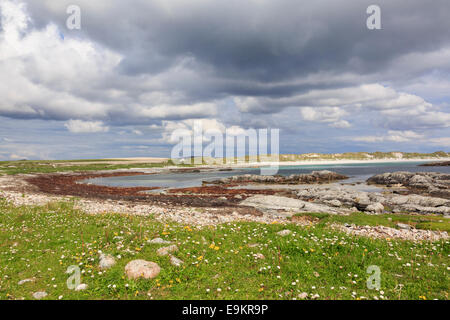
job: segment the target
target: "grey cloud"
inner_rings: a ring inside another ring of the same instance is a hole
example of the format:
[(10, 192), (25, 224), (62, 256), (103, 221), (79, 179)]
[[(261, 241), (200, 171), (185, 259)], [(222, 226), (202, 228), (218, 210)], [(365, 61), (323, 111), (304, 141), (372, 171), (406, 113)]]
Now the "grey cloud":
[[(450, 9), (448, 0), (435, 0), (432, 4), (421, 0), (377, 1), (382, 10), (382, 30), (371, 31), (366, 28), (366, 8), (374, 2), (368, 0), (300, 1), (291, 0), (227, 1), (142, 0), (120, 1), (116, 0), (76, 1), (82, 10), (82, 29), (70, 31), (65, 28), (66, 7), (74, 2), (69, 0), (28, 1), (26, 2), (32, 21), (27, 30), (21, 30), (21, 41), (30, 41), (23, 47), (32, 50), (12, 57), (0, 54), (0, 115), (18, 119), (26, 119), (102, 121), (107, 126), (146, 125), (160, 125), (161, 121), (200, 118), (216, 118), (230, 126), (254, 127), (277, 126), (290, 130), (297, 125), (306, 126), (309, 121), (324, 126), (333, 126), (342, 131), (364, 130), (369, 126), (390, 130), (431, 130), (436, 127), (445, 128), (449, 125), (448, 93), (450, 89), (450, 20), (447, 15)], [(48, 29), (52, 22), (65, 36), (65, 41), (55, 40)], [(299, 109), (314, 108), (314, 116), (302, 118)], [(371, 118), (364, 123), (355, 119)], [(338, 117), (334, 114), (346, 114), (352, 116)]]

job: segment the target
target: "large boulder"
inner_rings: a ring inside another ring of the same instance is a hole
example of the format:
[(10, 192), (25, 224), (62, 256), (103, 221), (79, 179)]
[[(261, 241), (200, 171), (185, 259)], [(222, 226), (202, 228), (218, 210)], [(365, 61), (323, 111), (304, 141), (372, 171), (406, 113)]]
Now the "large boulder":
[(266, 210), (281, 210), (297, 212), (316, 212), (337, 213), (336, 208), (325, 205), (313, 203), (297, 199), (279, 196), (269, 195), (255, 195), (248, 198), (241, 202), (240, 201), (240, 205), (249, 206), (254, 207), (263, 211)]

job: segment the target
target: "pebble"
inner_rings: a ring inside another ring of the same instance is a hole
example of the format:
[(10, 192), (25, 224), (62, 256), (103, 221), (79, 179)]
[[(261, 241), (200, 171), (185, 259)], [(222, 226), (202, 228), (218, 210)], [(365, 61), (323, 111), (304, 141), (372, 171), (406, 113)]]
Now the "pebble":
[(169, 244), (172, 242), (165, 240), (164, 240), (161, 238), (154, 238), (156, 239), (148, 240), (148, 243), (153, 244)]
[(19, 281), (18, 284), (18, 285), (22, 285), (29, 282), (33, 282), (36, 280), (33, 278), (29, 278), (31, 279), (24, 279)]
[(277, 232), (277, 235), (284, 236), (286, 236), (292, 233), (292, 231), (287, 229)]

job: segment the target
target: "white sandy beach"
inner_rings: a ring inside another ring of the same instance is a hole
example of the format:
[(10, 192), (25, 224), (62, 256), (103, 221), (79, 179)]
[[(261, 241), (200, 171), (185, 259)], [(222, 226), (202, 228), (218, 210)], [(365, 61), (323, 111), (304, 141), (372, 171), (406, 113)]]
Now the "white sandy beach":
[(300, 166), (333, 165), (340, 164), (344, 165), (351, 164), (359, 164), (382, 163), (404, 163), (425, 162), (423, 163), (432, 162), (437, 162), (450, 161), (450, 158), (432, 158), (428, 159), (424, 158), (407, 159), (397, 158), (388, 158), (384, 159), (378, 159), (356, 160), (349, 159), (333, 160), (313, 160), (291, 161), (269, 162), (246, 162), (230, 163), (222, 165), (214, 165), (220, 167), (252, 167), (275, 166)]

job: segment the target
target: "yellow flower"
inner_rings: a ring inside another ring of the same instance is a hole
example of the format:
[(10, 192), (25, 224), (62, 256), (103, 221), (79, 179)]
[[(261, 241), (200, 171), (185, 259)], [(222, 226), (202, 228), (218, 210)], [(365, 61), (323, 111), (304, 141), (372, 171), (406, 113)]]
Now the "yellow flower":
[(258, 289), (259, 292), (261, 292), (265, 289), (261, 287), (261, 288)]
[(181, 283), (181, 279), (180, 278), (176, 278), (176, 281), (179, 283)]
[(220, 249), (220, 247), (216, 246), (215, 245), (214, 250), (216, 250), (216, 251)]
[(201, 261), (203, 258), (203, 256), (200, 256), (196, 259), (199, 261)]

